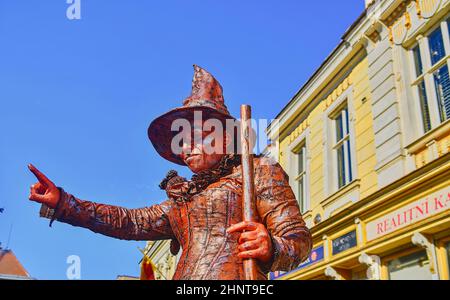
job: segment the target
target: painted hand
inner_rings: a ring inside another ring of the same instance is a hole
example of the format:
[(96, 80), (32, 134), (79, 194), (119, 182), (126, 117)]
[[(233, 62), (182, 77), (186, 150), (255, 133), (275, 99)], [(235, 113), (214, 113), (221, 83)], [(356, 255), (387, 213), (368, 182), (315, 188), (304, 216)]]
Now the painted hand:
[(29, 164), (28, 167), (31, 172), (35, 175), (39, 182), (31, 186), (30, 191), (29, 199), (36, 202), (48, 205), (51, 208), (56, 208), (58, 202), (60, 197), (60, 192), (53, 182), (51, 181), (42, 173), (35, 167), (31, 164)]
[(230, 234), (236, 232), (242, 232), (239, 239), (238, 243), (239, 243), (238, 249), (239, 253), (238, 256), (243, 259), (253, 258), (265, 263), (269, 262), (272, 258), (273, 252), (272, 246), (272, 242), (269, 234), (266, 228), (263, 224), (252, 222), (245, 221), (234, 225), (227, 229), (227, 233)]

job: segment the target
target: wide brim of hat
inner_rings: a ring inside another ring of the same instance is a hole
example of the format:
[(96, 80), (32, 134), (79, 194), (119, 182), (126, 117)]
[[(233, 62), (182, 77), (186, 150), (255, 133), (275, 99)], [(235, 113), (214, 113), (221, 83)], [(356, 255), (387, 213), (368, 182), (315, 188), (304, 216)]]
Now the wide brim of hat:
[(221, 112), (212, 108), (204, 106), (197, 106), (195, 107), (182, 107), (174, 109), (153, 120), (148, 129), (148, 136), (156, 151), (164, 158), (176, 164), (184, 166), (186, 165), (182, 159), (171, 150), (171, 145), (173, 137), (179, 133), (171, 130), (173, 121), (180, 119), (185, 119), (193, 123), (195, 112), (202, 112), (202, 116), (204, 120), (211, 119), (216, 119), (220, 120), (225, 124), (226, 120), (230, 119), (232, 120), (236, 120), (233, 116)]

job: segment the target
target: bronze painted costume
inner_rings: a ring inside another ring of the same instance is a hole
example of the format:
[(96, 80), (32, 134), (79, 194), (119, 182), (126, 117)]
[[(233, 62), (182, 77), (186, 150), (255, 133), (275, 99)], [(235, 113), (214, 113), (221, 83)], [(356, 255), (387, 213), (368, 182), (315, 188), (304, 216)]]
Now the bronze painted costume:
[[(226, 229), (242, 220), (241, 203), (241, 172), (239, 167), (235, 167), (232, 173), (213, 184), (200, 193), (192, 197), (191, 201), (179, 203), (173, 200), (168, 200), (159, 205), (138, 209), (129, 209), (79, 200), (70, 194), (63, 192), (57, 208), (53, 211), (44, 206), (40, 215), (76, 226), (80, 226), (105, 235), (126, 240), (153, 240), (176, 239), (181, 244), (182, 254), (174, 278), (193, 280), (197, 279), (226, 280), (243, 279), (242, 262), (236, 257), (238, 234), (226, 235)], [(260, 279), (265, 280), (267, 271), (290, 271), (299, 265), (309, 254), (311, 246), (310, 234), (301, 216), (298, 204), (288, 182), (287, 176), (279, 165), (264, 164), (264, 158), (255, 158), (255, 184), (257, 195), (257, 208), (261, 222), (265, 225), (272, 237), (274, 252), (274, 256), (270, 265), (260, 266)]]
[[(239, 233), (227, 234), (227, 228), (242, 221), (242, 181), (240, 161), (236, 154), (225, 156), (218, 168), (194, 175), (192, 181), (187, 181), (175, 174), (161, 183), (161, 188), (165, 189), (169, 199), (161, 204), (139, 209), (129, 209), (81, 200), (61, 190), (59, 202), (54, 210), (43, 204), (41, 211), (41, 216), (73, 225), (87, 228), (97, 233), (125, 240), (172, 240), (171, 251), (176, 253), (181, 245), (182, 253), (173, 279), (206, 280), (235, 280), (244, 279), (243, 264), (241, 259), (237, 256)], [(272, 259), (267, 263), (258, 265), (258, 279), (265, 280), (269, 271), (289, 271), (295, 268), (309, 255), (312, 244), (311, 235), (302, 218), (299, 207), (289, 183), (288, 177), (279, 164), (260, 157), (254, 159), (256, 206), (259, 218), (258, 222), (265, 226), (271, 238), (273, 251)], [(217, 118), (221, 120), (234, 119), (229, 113), (224, 103), (222, 88), (212, 75), (196, 65), (191, 96), (185, 100), (183, 108), (177, 108), (153, 121), (148, 130), (148, 135), (158, 153), (166, 159), (177, 164), (185, 165), (180, 157), (171, 152), (170, 144), (174, 134), (169, 127), (176, 118), (193, 119), (194, 112), (201, 111), (206, 118)]]

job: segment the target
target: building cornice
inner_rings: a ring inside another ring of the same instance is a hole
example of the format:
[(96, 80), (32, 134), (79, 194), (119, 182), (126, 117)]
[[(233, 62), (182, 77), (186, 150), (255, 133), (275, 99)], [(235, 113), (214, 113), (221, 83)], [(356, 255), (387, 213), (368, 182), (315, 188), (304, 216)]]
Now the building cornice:
[[(313, 101), (315, 96), (331, 81), (339, 70), (358, 53), (361, 49), (367, 45), (365, 33), (370, 31), (370, 27), (378, 20), (388, 17), (404, 0), (386, 0), (364, 11), (360, 16), (349, 28), (342, 37), (341, 41), (338, 45), (325, 60), (276, 117), (279, 122), (279, 129), (281, 133), (294, 119), (296, 115)], [(272, 126), (273, 122), (267, 127), (267, 133), (270, 139), (280, 133), (274, 132), (277, 126)]]

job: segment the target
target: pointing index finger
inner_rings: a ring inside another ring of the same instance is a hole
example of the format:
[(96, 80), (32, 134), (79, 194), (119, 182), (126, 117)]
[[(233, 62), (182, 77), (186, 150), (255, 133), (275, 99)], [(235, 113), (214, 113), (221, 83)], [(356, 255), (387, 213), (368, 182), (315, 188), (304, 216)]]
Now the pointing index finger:
[(252, 231), (256, 229), (257, 227), (254, 223), (250, 222), (244, 222), (246, 221), (239, 223), (232, 226), (227, 229), (227, 233), (241, 232), (244, 231)]
[(48, 186), (52, 185), (52, 182), (42, 173), (34, 166), (31, 164), (29, 164), (28, 167), (30, 171), (34, 174), (41, 184)]

